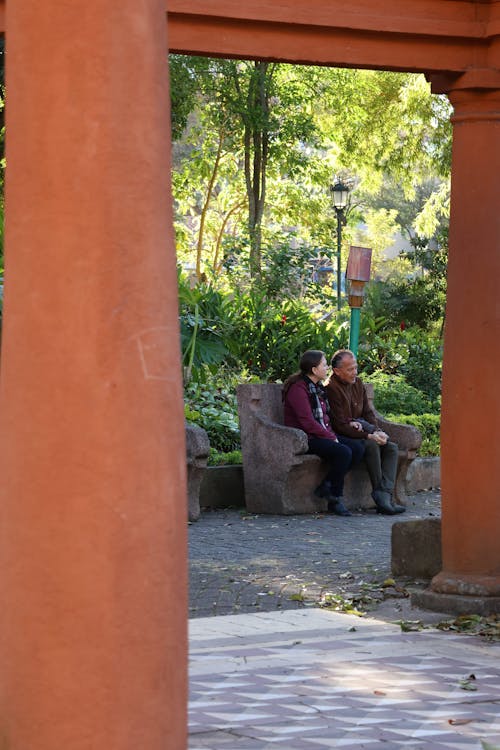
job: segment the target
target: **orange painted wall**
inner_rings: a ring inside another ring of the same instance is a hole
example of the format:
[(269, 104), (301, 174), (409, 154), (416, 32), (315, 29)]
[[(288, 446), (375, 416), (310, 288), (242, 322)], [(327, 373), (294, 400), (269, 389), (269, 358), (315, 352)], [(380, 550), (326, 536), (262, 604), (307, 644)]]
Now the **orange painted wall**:
[(168, 0), (170, 47), (174, 51), (233, 57), (249, 57), (328, 65), (422, 71), (466, 71), (470, 66), (485, 66), (490, 41), (498, 34), (499, 20), (498, 3), (476, 2), (457, 0), (405, 0), (394, 13), (394, 5), (386, 0), (355, 0), (347, 4), (342, 0), (285, 0), (279, 3), (262, 0), (248, 4), (235, 3), (231, 0)]
[(481, 92), (468, 90), (453, 92), (451, 96), (455, 109), (449, 262), (444, 361), (442, 432), (443, 539), (444, 565), (445, 570), (500, 576), (500, 489), (497, 472), (500, 462), (500, 443), (496, 438), (496, 430), (500, 422), (500, 309), (498, 304), (500, 277), (500, 91)]
[(91, 4), (82, 0), (21, 0), (7, 3), (8, 49), (6, 288), (0, 391), (0, 588), (2, 592), (0, 619), (0, 746), (14, 750), (139, 750), (178, 750), (186, 745), (186, 622), (187, 616), (185, 451), (175, 266), (169, 187), (169, 124), (164, 9), (163, 0), (97, 0)]

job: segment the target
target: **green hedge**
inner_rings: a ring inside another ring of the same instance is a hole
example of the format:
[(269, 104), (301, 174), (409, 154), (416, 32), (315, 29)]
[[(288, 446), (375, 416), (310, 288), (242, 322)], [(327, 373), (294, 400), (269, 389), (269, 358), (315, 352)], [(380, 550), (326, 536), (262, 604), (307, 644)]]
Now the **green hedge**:
[(424, 393), (413, 386), (407, 383), (403, 375), (392, 374), (380, 371), (367, 375), (362, 376), (364, 381), (374, 385), (374, 402), (377, 410), (385, 417), (388, 413), (409, 415), (437, 413), (439, 409), (439, 403), (431, 399)]
[(242, 464), (242, 455), (241, 450), (236, 450), (228, 452), (220, 452), (210, 447), (210, 451), (208, 459), (208, 466), (234, 465), (238, 465)]
[(440, 415), (428, 413), (424, 414), (396, 414), (393, 413), (385, 415), (391, 421), (415, 426), (422, 433), (422, 444), (419, 450), (419, 455), (424, 456), (436, 456), (440, 455)]

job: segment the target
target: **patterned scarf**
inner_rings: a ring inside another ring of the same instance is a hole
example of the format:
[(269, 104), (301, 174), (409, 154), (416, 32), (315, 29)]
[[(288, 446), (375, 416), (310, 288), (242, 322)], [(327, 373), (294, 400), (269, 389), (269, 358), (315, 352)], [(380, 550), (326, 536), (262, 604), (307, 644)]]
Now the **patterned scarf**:
[(304, 376), (304, 380), (308, 388), (310, 396), (312, 412), (315, 419), (321, 424), (323, 428), (327, 429), (324, 419), (324, 412), (322, 406), (322, 400), (325, 404), (327, 414), (329, 414), (329, 406), (323, 385), (319, 382), (316, 384), (306, 376)]

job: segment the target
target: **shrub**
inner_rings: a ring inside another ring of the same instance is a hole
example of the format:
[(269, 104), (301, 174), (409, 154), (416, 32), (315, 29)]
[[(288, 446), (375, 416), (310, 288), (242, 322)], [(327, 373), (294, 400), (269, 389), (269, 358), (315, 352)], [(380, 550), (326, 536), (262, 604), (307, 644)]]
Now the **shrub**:
[(228, 452), (222, 453), (210, 447), (210, 451), (208, 459), (208, 466), (233, 465), (237, 465), (242, 464), (242, 455), (241, 450), (235, 450)]
[(418, 428), (422, 435), (422, 444), (419, 450), (419, 455), (424, 456), (436, 456), (440, 455), (440, 415), (428, 413), (423, 414), (388, 414), (387, 418), (395, 422), (412, 425)]
[(297, 369), (300, 357), (306, 349), (323, 349), (329, 357), (334, 350), (347, 343), (348, 334), (344, 325), (344, 317), (334, 317), (330, 320), (319, 320), (304, 302), (294, 299), (282, 301), (268, 299), (261, 290), (254, 289), (249, 292), (236, 294), (226, 306), (226, 311), (232, 322), (231, 334), (228, 346), (235, 361), (239, 361), (251, 375), (258, 376), (262, 380), (282, 380)]
[(404, 375), (407, 383), (422, 391), (432, 400), (436, 401), (440, 398), (442, 363), (442, 340), (436, 335), (417, 327), (400, 330), (399, 326), (391, 329), (386, 328), (387, 319), (364, 316), (362, 322), (358, 359), (360, 367), (365, 374), (375, 373), (380, 370), (386, 373)]
[(408, 355), (405, 362), (400, 368), (408, 383), (425, 393), (431, 399), (435, 400), (439, 399), (441, 392), (442, 362), (442, 342), (420, 330), (412, 329), (404, 332), (408, 349)]
[(185, 389), (185, 416), (188, 421), (205, 429), (209, 437), (211, 448), (221, 452), (230, 452), (240, 448), (240, 436), (236, 397), (235, 393), (217, 383), (204, 383), (190, 382)]
[(374, 402), (377, 409), (385, 416), (390, 413), (409, 415), (429, 413), (436, 411), (436, 404), (424, 393), (406, 382), (403, 376), (379, 371), (364, 377), (365, 382), (374, 384)]

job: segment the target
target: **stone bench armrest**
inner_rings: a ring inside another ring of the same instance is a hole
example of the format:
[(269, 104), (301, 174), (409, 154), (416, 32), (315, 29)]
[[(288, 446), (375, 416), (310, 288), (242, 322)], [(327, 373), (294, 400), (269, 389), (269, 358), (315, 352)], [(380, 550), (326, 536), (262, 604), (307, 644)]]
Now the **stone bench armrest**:
[(188, 424), (185, 425), (186, 435), (186, 452), (188, 462), (193, 462), (204, 461), (206, 466), (206, 461), (208, 457), (210, 449), (210, 445), (208, 435), (204, 429), (194, 425)]
[(420, 446), (422, 441), (422, 436), (419, 430), (415, 427), (411, 425), (395, 423), (387, 420), (374, 409), (378, 423), (381, 429), (389, 435), (390, 439), (397, 443), (401, 453), (407, 453), (409, 457), (413, 457)]
[(308, 452), (308, 443), (307, 436), (302, 430), (286, 426), (272, 421), (261, 414), (254, 414), (254, 419), (262, 425), (266, 429), (259, 433), (266, 444), (266, 448), (272, 449), (276, 455), (291, 456), (305, 454)]

